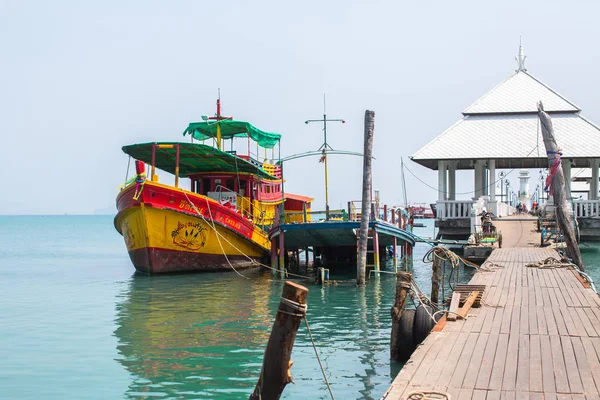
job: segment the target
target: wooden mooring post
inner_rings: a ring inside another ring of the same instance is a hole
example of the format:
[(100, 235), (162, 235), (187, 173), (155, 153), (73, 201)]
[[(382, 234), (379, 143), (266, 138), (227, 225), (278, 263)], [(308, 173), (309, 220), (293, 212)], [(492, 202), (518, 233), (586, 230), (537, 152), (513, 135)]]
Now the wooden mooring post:
[(563, 234), (565, 242), (567, 246), (567, 253), (580, 270), (585, 272), (585, 269), (573, 227), (573, 222), (567, 205), (564, 174), (560, 162), (560, 153), (554, 135), (552, 122), (550, 117), (544, 110), (541, 100), (538, 104), (538, 114), (540, 121), (543, 139), (548, 158), (549, 177), (554, 201), (555, 212), (558, 224)]
[[(363, 170), (362, 200), (361, 209), (361, 220), (359, 238), (357, 264), (357, 285), (364, 285), (366, 278), (366, 271), (368, 236), (371, 199), (372, 165), (372, 153), (374, 125), (374, 112), (366, 109), (364, 123), (364, 139)], [(378, 251), (378, 249), (373, 250)]]
[(248, 399), (253, 400), (278, 400), (286, 385), (293, 381), (290, 371), (292, 365), (291, 354), (298, 328), (306, 312), (306, 300), (308, 293), (308, 288), (295, 283), (286, 281), (283, 289), (281, 298), (265, 353), (260, 377), (253, 393)]
[(433, 253), (432, 272), (432, 280), (431, 299), (432, 303), (437, 304), (439, 303), (439, 292), (441, 277), (441, 270), (443, 262), (443, 259), (436, 255), (435, 248)]
[(399, 359), (399, 355), (402, 351), (401, 348), (404, 344), (400, 341), (401, 333), (400, 320), (402, 316), (406, 302), (406, 298), (411, 286), (412, 274), (408, 272), (400, 271), (396, 274), (397, 279), (396, 284), (396, 292), (394, 305), (391, 310), (392, 322), (392, 326), (390, 344), (390, 355), (391, 359), (397, 360)]

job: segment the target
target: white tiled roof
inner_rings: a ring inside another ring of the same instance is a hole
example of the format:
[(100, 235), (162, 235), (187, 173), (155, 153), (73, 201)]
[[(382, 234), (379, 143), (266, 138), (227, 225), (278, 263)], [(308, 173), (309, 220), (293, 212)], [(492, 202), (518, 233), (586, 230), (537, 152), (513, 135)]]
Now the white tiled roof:
[[(418, 162), (428, 160), (451, 159), (455, 160), (466, 159), (492, 159), (507, 158), (514, 159), (546, 157), (545, 148), (543, 143), (537, 114), (522, 114), (518, 115), (472, 115), (466, 116), (411, 156), (411, 160), (433, 167), (433, 163)], [(559, 148), (563, 150), (564, 157), (577, 158), (597, 158), (600, 153), (600, 129), (576, 113), (551, 114), (556, 140)]]
[(577, 112), (581, 110), (578, 107), (526, 72), (520, 71), (515, 73), (464, 110), (462, 114), (518, 113), (537, 112), (537, 103), (542, 100), (545, 110), (551, 112)]

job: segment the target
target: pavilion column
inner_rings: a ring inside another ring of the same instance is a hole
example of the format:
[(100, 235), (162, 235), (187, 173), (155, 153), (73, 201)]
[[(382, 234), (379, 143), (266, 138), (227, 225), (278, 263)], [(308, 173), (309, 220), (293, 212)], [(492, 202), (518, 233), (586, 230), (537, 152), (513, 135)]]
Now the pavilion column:
[(488, 160), (489, 175), (489, 179), (488, 182), (490, 202), (495, 202), (496, 200), (496, 194), (495, 192), (496, 188), (495, 175), (496, 177), (495, 166), (495, 160)]
[(483, 161), (477, 159), (474, 163), (474, 199), (476, 200), (480, 198), (483, 194), (483, 187), (484, 175), (485, 169)]
[(450, 162), (448, 166), (448, 199), (451, 200), (456, 200), (456, 162)]
[(590, 184), (590, 192), (588, 196), (589, 200), (597, 200), (598, 198), (599, 171), (600, 161), (599, 159), (592, 159), (591, 162), (592, 174), (592, 178)]
[[(566, 192), (567, 200), (571, 200), (572, 196), (571, 195), (571, 166), (572, 168), (571, 160), (567, 159), (561, 159), (562, 169), (563, 167), (563, 172), (565, 180), (566, 188)], [(539, 198), (538, 201), (539, 203)]]
[(446, 195), (447, 191), (446, 170), (447, 164), (446, 166), (446, 161), (442, 160), (438, 160), (438, 201), (444, 201), (447, 199)]

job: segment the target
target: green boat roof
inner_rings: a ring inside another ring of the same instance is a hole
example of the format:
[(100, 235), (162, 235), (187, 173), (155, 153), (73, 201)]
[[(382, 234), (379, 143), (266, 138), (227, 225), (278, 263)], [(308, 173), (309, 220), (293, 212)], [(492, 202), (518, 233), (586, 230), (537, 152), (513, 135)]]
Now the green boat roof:
[[(138, 160), (143, 161), (148, 164), (152, 165), (152, 149), (154, 144), (159, 145), (180, 145), (180, 164), (179, 177), (186, 177), (190, 175), (201, 173), (219, 172), (244, 173), (253, 174), (268, 179), (277, 179), (256, 165), (229, 153), (217, 149), (206, 145), (191, 143), (167, 142), (153, 143), (146, 143), (129, 145), (122, 148), (123, 152)], [(176, 157), (176, 147), (162, 148), (156, 146), (155, 167), (175, 175)]]
[(230, 139), (234, 137), (245, 137), (249, 136), (261, 146), (265, 148), (272, 148), (280, 141), (281, 134), (262, 131), (247, 122), (231, 120), (222, 120), (218, 121), (191, 122), (182, 135), (190, 134), (197, 140), (204, 140), (210, 138), (216, 138), (217, 132), (217, 124), (221, 129), (221, 139)]

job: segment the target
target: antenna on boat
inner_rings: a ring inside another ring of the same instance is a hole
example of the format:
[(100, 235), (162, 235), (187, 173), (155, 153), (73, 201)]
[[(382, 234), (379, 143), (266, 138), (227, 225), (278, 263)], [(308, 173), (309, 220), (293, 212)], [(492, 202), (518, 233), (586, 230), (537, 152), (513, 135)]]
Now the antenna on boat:
[(345, 120), (341, 119), (328, 119), (326, 114), (326, 96), (324, 93), (324, 108), (323, 119), (307, 120), (304, 122), (307, 124), (314, 122), (323, 122), (323, 127), (324, 141), (322, 145), (318, 149), (322, 154), (320, 161), (324, 163), (325, 177), (325, 191), (326, 213), (326, 221), (330, 220), (329, 219), (329, 212), (328, 189), (328, 170), (327, 151), (333, 151), (333, 149), (327, 142), (327, 122), (338, 122), (345, 123)]
[(218, 122), (222, 120), (231, 120), (234, 118), (232, 117), (225, 117), (221, 115), (221, 109), (220, 88), (218, 88), (217, 109), (217, 111), (216, 116), (207, 118), (210, 120), (217, 120), (216, 133), (217, 146), (218, 150), (222, 150), (221, 135), (221, 127), (219, 123)]

